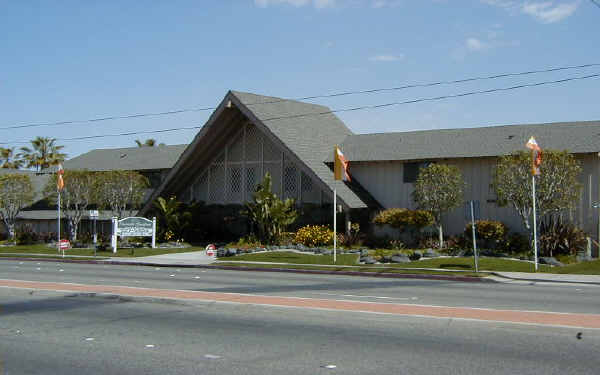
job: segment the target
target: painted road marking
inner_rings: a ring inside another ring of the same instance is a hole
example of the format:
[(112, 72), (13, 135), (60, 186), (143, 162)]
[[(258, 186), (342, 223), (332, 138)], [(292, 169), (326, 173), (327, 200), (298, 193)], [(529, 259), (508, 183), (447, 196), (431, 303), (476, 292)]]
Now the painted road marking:
[(222, 356), (210, 354), (205, 354), (204, 357), (208, 359), (220, 359), (221, 357)]
[(63, 283), (43, 282), (0, 279), (0, 287), (42, 290), (64, 292), (79, 292), (157, 298), (191, 300), (295, 308), (336, 311), (344, 311), (411, 316), (430, 318), (448, 318), (468, 320), (489, 321), (523, 324), (600, 329), (600, 314), (569, 313), (537, 311), (505, 310), (485, 308), (439, 306), (414, 304), (387, 303), (368, 301), (343, 301), (327, 299), (258, 295), (201, 291), (147, 288), (104, 285), (88, 285), (72, 283)]
[(327, 293), (317, 292), (313, 292), (313, 294), (326, 295), (333, 296), (348, 297), (367, 298), (382, 299), (386, 299), (403, 300), (416, 299), (416, 297), (408, 298), (410, 297), (393, 297), (383, 296), (361, 295), (343, 294)]

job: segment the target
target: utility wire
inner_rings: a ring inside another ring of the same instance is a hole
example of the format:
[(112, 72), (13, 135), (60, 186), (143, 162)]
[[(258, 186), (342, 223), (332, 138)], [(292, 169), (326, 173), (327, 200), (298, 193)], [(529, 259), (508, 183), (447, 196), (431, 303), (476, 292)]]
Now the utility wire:
[[(393, 87), (362, 90), (349, 91), (327, 94), (308, 96), (290, 99), (276, 99), (254, 103), (245, 104), (248, 106), (276, 103), (289, 100), (307, 100), (323, 98), (332, 98), (353, 95), (370, 94), (395, 91), (414, 88), (420, 88), (464, 83), (483, 80), (491, 80), (495, 79), (528, 75), (534, 74), (586, 68), (600, 66), (600, 63), (587, 64), (572, 66), (567, 66), (513, 73), (507, 73), (485, 76), (481, 76), (455, 80), (426, 83), (417, 83)], [(191, 108), (185, 108), (161, 112), (154, 112), (123, 115), (115, 115), (79, 120), (72, 120), (53, 122), (19, 124), (1, 127), (0, 130), (20, 129), (25, 128), (55, 126), (86, 123), (92, 123), (113, 120), (118, 120), (173, 115), (183, 113), (207, 111), (216, 109), (218, 107), (210, 106), (205, 107)]]
[[(525, 88), (564, 83), (572, 81), (589, 79), (600, 77), (600, 73), (590, 75), (571, 77), (558, 80), (549, 81), (545, 81), (534, 83), (522, 84), (508, 87), (488, 89), (434, 97), (422, 98), (398, 102), (393, 102), (375, 105), (362, 106), (324, 111), (266, 118), (261, 120), (264, 122), (285, 119), (290, 119), (303, 117), (324, 115), (338, 113), (381, 108), (422, 102), (435, 101), (491, 93), (509, 91)], [(131, 135), (163, 133), (176, 131), (198, 129), (202, 128), (202, 126), (190, 126), (188, 127), (183, 127), (146, 131), (139, 131), (111, 134), (95, 135), (67, 138), (60, 138), (56, 140), (62, 142), (86, 140), (99, 138), (129, 136)], [(0, 144), (26, 144), (30, 141), (13, 141), (11, 142), (0, 142)]]
[(596, 0), (590, 0), (591, 2), (599, 8), (600, 8), (600, 2), (599, 2)]

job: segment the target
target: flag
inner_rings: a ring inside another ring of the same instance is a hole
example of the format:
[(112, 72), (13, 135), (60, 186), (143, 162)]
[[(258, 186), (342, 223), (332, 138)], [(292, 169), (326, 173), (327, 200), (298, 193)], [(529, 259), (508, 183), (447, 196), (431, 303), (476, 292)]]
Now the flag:
[(57, 189), (58, 191), (62, 191), (64, 188), (64, 179), (63, 181), (64, 170), (62, 164), (58, 164), (57, 179)]
[(532, 136), (526, 144), (525, 146), (532, 151), (532, 175), (540, 175), (540, 168), (542, 160), (542, 150), (538, 144), (533, 136)]
[(348, 162), (345, 158), (340, 149), (336, 145), (334, 148), (334, 176), (335, 180), (350, 181), (350, 177), (348, 171)]

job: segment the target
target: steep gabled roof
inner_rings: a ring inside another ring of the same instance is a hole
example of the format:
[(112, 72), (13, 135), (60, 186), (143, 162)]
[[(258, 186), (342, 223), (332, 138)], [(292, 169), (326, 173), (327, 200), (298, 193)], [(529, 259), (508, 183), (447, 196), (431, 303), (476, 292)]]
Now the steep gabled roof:
[[(590, 153), (600, 151), (600, 121), (588, 121), (586, 122), (569, 122), (497, 126), (474, 128), (451, 129), (388, 133), (352, 135), (347, 137), (341, 146), (345, 156), (351, 161), (380, 161), (449, 158), (486, 157), (504, 155), (523, 149), (529, 137), (534, 136), (542, 148), (548, 149), (567, 150), (572, 153)], [(327, 161), (331, 161), (332, 157), (328, 155)]]
[[(153, 194), (142, 213), (149, 208), (150, 202), (164, 192), (169, 190), (169, 186), (173, 184), (180, 170), (194, 157), (203, 151), (200, 146), (204, 138), (218, 122), (219, 117), (227, 108), (232, 106), (236, 108), (274, 142), (287, 150), (302, 163), (306, 166), (316, 180), (321, 182), (324, 188), (333, 189), (334, 180), (332, 171), (324, 162), (328, 153), (333, 153), (334, 145), (339, 144), (352, 133), (327, 107), (303, 102), (234, 91), (229, 91), (221, 103), (179, 159), (161, 186)], [(337, 187), (338, 198), (349, 208), (363, 208), (367, 206), (349, 186), (338, 182)]]
[[(85, 170), (96, 171), (121, 170), (133, 170), (140, 171), (144, 170), (171, 169), (187, 146), (185, 143), (180, 145), (167, 145), (151, 147), (137, 147), (102, 149), (95, 149), (64, 162), (63, 165), (65, 169)], [(54, 172), (56, 167), (45, 169), (44, 172)]]

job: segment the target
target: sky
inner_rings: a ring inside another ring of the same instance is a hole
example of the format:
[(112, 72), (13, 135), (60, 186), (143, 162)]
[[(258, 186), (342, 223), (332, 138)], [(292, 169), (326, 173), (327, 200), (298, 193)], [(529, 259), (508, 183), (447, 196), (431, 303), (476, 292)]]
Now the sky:
[[(135, 146), (134, 139), (154, 138), (166, 144), (189, 143), (198, 130), (69, 141), (65, 138), (204, 125), (211, 111), (196, 111), (174, 115), (14, 129), (1, 129), (15, 125), (89, 119), (99, 117), (217, 106), (229, 89), (287, 98), (391, 87), (564, 66), (600, 63), (599, 7), (589, 0), (339, 0), (99, 1), (34, 1), (0, 0), (0, 147), (21, 146), (36, 136), (56, 137), (71, 158), (92, 149)], [(570, 82), (482, 95), (348, 112), (338, 115), (354, 133), (368, 133), (600, 119), (600, 77)], [(587, 68), (482, 81), (310, 100), (334, 109), (398, 102), (600, 73), (600, 66)]]

